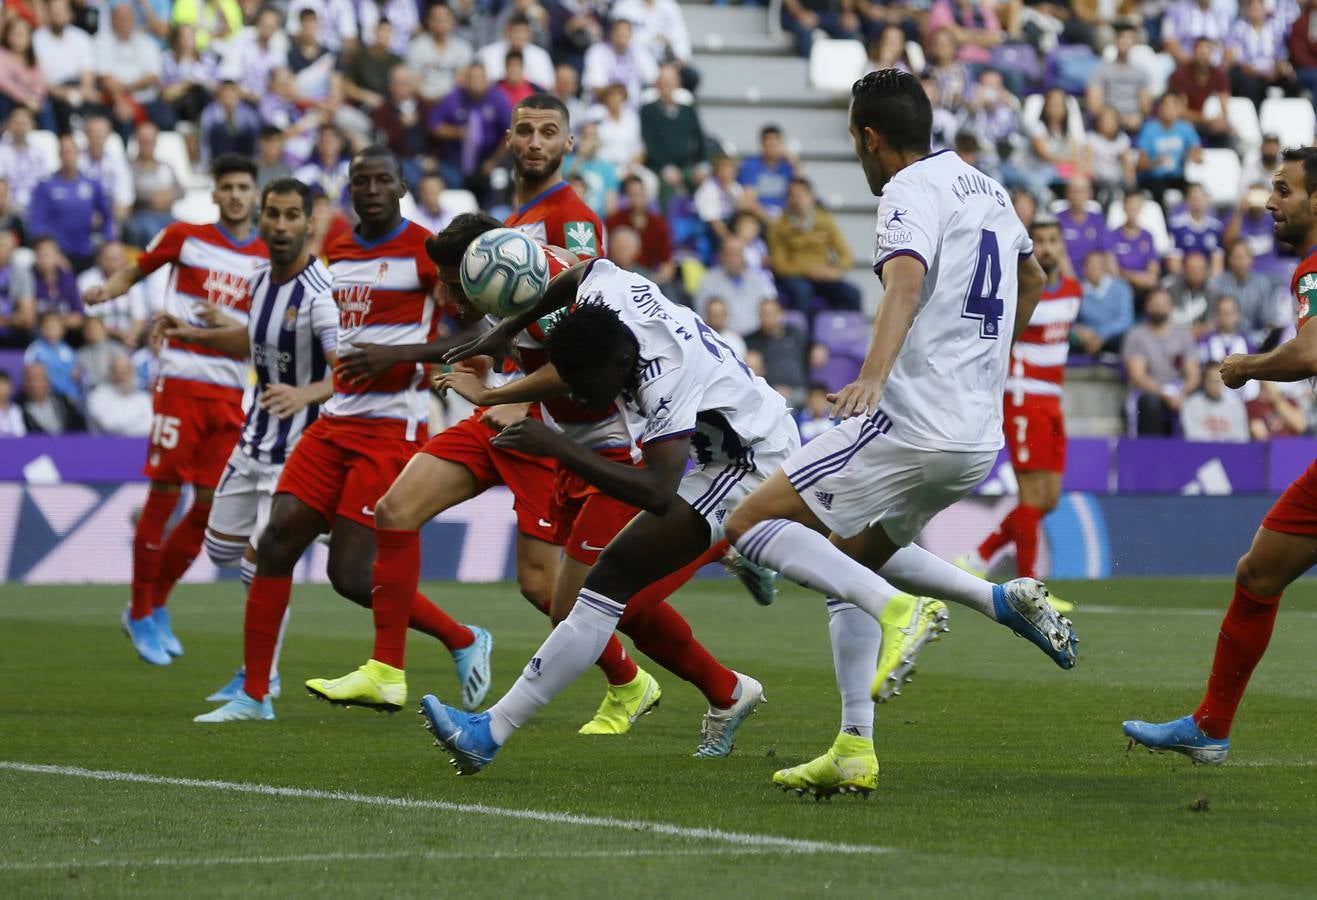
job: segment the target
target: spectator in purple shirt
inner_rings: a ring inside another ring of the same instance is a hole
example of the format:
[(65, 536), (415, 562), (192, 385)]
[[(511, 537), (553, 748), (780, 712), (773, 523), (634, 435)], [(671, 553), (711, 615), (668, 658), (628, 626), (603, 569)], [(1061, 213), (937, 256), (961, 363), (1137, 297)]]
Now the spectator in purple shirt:
[(1170, 218), (1168, 230), (1178, 253), (1178, 258), (1171, 258), (1172, 271), (1177, 270), (1179, 260), (1192, 251), (1202, 253), (1209, 261), (1212, 274), (1219, 274), (1224, 266), (1223, 232), (1224, 225), (1211, 208), (1207, 192), (1201, 184), (1192, 184), (1187, 190), (1185, 207)]
[(1259, 182), (1245, 191), (1224, 234), (1223, 241), (1228, 247), (1239, 241), (1246, 243), (1252, 253), (1256, 269), (1273, 277), (1284, 276), (1287, 281), (1292, 260), (1282, 259), (1276, 243), (1271, 216), (1264, 208), (1271, 190), (1264, 184)]
[(1066, 185), (1066, 206), (1057, 214), (1070, 263), (1070, 271), (1073, 276), (1083, 272), (1083, 261), (1091, 253), (1097, 251), (1110, 253), (1111, 235), (1100, 206), (1093, 199), (1092, 185), (1087, 177), (1076, 175)]
[(511, 109), (502, 91), (491, 88), (484, 67), (477, 62), (466, 69), (464, 83), (441, 100), (431, 111), (429, 119), (430, 131), (439, 160), (439, 172), (447, 184), (463, 186), (479, 195), (487, 188), (490, 174), (494, 168), (507, 130), (511, 122)]
[(78, 168), (79, 148), (71, 134), (59, 139), (60, 168), (54, 175), (40, 183), (33, 193), (29, 209), (29, 231), (32, 238), (53, 237), (78, 272), (88, 268), (94, 261), (93, 233), (98, 232), (104, 241), (114, 238), (114, 215), (110, 200), (100, 184), (81, 174)]
[(1250, 98), (1259, 108), (1268, 90), (1272, 85), (1286, 87), (1296, 84), (1294, 72), (1288, 60), (1288, 51), (1286, 45), (1287, 29), (1277, 11), (1269, 15), (1264, 0), (1245, 0), (1240, 4), (1241, 18), (1233, 23), (1227, 42), (1227, 48), (1231, 56), (1230, 78), (1232, 95)]
[(39, 318), (50, 312), (60, 315), (63, 328), (69, 333), (71, 341), (76, 344), (80, 343), (80, 331), (83, 319), (83, 309), (76, 277), (66, 264), (54, 239), (46, 237), (38, 240), (35, 245), (35, 259), (33, 267), (35, 311)]
[(1157, 251), (1152, 234), (1138, 224), (1139, 215), (1148, 197), (1141, 192), (1129, 192), (1122, 201), (1126, 220), (1111, 235), (1111, 250), (1115, 260), (1118, 275), (1132, 286), (1137, 301), (1141, 301), (1158, 282), (1161, 276), (1160, 256)]

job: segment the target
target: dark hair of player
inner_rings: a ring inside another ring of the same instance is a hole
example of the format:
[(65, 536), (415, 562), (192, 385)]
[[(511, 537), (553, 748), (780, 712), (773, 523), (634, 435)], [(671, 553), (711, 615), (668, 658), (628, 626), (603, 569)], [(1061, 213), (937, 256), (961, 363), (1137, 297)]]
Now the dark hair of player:
[(267, 198), (273, 194), (281, 195), (295, 193), (301, 198), (303, 211), (307, 218), (311, 216), (314, 200), (313, 193), (310, 187), (301, 181), (291, 177), (281, 177), (272, 180), (266, 184), (261, 193), (261, 207), (265, 206)]
[(427, 238), (425, 244), (428, 255), (437, 266), (454, 268), (460, 265), (463, 257), (470, 244), (483, 234), (505, 226), (499, 220), (483, 212), (457, 214), (445, 229)]
[(385, 145), (377, 144), (372, 144), (363, 148), (352, 156), (349, 168), (349, 175), (359, 161), (370, 159), (381, 159), (388, 160), (392, 165), (401, 182), (402, 176), (401, 161), (395, 153)]
[(1303, 168), (1305, 191), (1309, 194), (1317, 193), (1317, 147), (1305, 146), (1287, 148), (1282, 151), (1281, 156), (1282, 161), (1286, 163), (1301, 163)]
[(245, 173), (250, 175), (254, 181), (257, 176), (257, 167), (255, 161), (250, 158), (238, 154), (228, 153), (220, 156), (214, 160), (211, 169), (212, 177), (217, 181), (227, 175), (238, 173)]
[(637, 344), (634, 336), (621, 321), (617, 312), (604, 304), (587, 300), (567, 308), (555, 321), (548, 335), (546, 347), (550, 361), (561, 376), (570, 385), (584, 373), (594, 371), (610, 364), (620, 367), (632, 364), (638, 352)]
[(928, 153), (931, 145), (932, 107), (923, 87), (914, 75), (895, 69), (881, 69), (867, 74), (853, 83), (852, 91), (851, 115), (856, 128), (861, 131), (868, 127), (882, 137), (892, 150)]
[(565, 104), (558, 97), (545, 93), (535, 93), (524, 98), (515, 105), (514, 112), (518, 109), (536, 109), (557, 111), (561, 116), (566, 127), (570, 128), (570, 114)]
[(770, 135), (774, 135), (781, 137), (783, 133), (781, 127), (775, 124), (769, 124), (762, 127), (760, 131), (760, 140)]

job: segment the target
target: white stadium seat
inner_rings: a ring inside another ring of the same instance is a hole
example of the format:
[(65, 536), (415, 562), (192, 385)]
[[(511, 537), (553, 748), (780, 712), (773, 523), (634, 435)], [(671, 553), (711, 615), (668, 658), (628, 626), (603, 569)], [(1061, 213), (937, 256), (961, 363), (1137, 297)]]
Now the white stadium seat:
[(809, 59), (809, 80), (813, 87), (821, 92), (842, 96), (849, 96), (853, 83), (863, 72), (868, 60), (864, 44), (855, 40), (819, 39), (814, 40)]
[[(1262, 132), (1256, 107), (1250, 99), (1243, 97), (1230, 97), (1226, 109), (1226, 116), (1234, 133), (1246, 152), (1261, 145)], [(1203, 105), (1203, 114), (1210, 119), (1220, 115), (1220, 104), (1217, 97), (1209, 96)]]
[(477, 212), (479, 207), (476, 197), (472, 192), (461, 189), (448, 189), (441, 193), (440, 201), (441, 207), (457, 214)]
[(28, 137), (28, 143), (34, 148), (40, 151), (48, 160), (52, 171), (59, 167), (58, 137), (54, 132), (42, 130), (33, 130)]
[(210, 182), (208, 175), (194, 171), (187, 148), (186, 142), (182, 135), (174, 131), (160, 131), (157, 136), (156, 156), (158, 160), (171, 166), (185, 188), (209, 186)]
[(1279, 136), (1283, 147), (1312, 146), (1314, 138), (1314, 132), (1317, 128), (1317, 118), (1311, 101), (1301, 98), (1270, 97), (1263, 102), (1260, 112), (1260, 124), (1262, 133), (1274, 133)]
[(1235, 206), (1239, 200), (1238, 189), (1242, 171), (1240, 159), (1234, 150), (1227, 148), (1203, 148), (1202, 153), (1202, 162), (1185, 161), (1185, 179), (1192, 184), (1201, 184), (1205, 189), (1212, 203), (1218, 206)]
[(906, 46), (906, 56), (912, 72), (919, 73), (925, 71), (927, 66), (925, 53), (921, 45), (915, 41), (907, 41)]
[[(1157, 253), (1164, 256), (1172, 250), (1173, 244), (1169, 235), (1163, 210), (1156, 202), (1145, 202), (1141, 209), (1138, 224), (1152, 236)], [(1123, 202), (1112, 202), (1108, 211), (1107, 220), (1108, 227), (1113, 230), (1120, 228), (1126, 222)]]
[(171, 213), (177, 220), (192, 224), (205, 224), (215, 222), (219, 216), (219, 210), (212, 198), (212, 191), (208, 188), (195, 188), (188, 190), (183, 198), (175, 202), (171, 209)]

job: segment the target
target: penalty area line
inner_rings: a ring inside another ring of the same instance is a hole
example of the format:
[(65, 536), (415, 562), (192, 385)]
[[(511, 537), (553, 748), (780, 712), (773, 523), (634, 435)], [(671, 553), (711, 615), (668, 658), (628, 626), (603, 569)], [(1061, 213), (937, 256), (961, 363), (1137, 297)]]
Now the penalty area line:
[(96, 781), (146, 784), (305, 800), (320, 800), (417, 811), (439, 811), (467, 815), (528, 821), (535, 823), (629, 831), (696, 841), (712, 841), (732, 846), (801, 854), (877, 854), (891, 852), (888, 847), (821, 841), (675, 825), (661, 822), (575, 814), (533, 809), (496, 807), (483, 804), (360, 794), (351, 792), (289, 787), (262, 784), (176, 777), (129, 772), (0, 760), (0, 770), (42, 775), (64, 776)]

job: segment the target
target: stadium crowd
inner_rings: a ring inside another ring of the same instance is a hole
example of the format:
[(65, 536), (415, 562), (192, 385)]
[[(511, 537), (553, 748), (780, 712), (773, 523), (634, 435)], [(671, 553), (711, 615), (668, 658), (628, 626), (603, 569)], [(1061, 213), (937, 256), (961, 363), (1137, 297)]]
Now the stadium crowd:
[[(861, 294), (851, 276), (856, 254), (817, 195), (787, 133), (766, 123), (757, 148), (731, 148), (705, 127), (698, 102), (700, 80), (681, 8), (674, 0), (290, 0), (21, 0), (3, 5), (0, 53), (0, 349), (15, 364), (0, 367), (0, 435), (80, 431), (145, 435), (154, 356), (147, 336), (159, 281), (86, 312), (79, 296), (133, 258), (173, 216), (177, 204), (197, 189), (161, 147), (180, 141), (186, 163), (200, 173), (220, 153), (237, 152), (257, 158), (261, 183), (290, 174), (315, 188), (318, 245), (351, 224), (344, 194), (352, 149), (379, 140), (404, 159), (415, 220), (436, 231), (467, 205), (506, 214), (511, 184), (502, 140), (513, 104), (534, 91), (549, 91), (568, 104), (577, 138), (563, 173), (606, 223), (608, 256), (657, 280), (673, 298), (691, 305), (798, 407), (806, 438), (827, 427), (825, 392), (847, 382), (858, 366)], [(1129, 432), (1210, 440), (1262, 440), (1312, 431), (1312, 397), (1302, 384), (1226, 391), (1210, 365), (1228, 354), (1273, 345), (1294, 329), (1288, 280), (1295, 261), (1276, 245), (1264, 206), (1282, 141), (1271, 133), (1251, 147), (1224, 112), (1233, 97), (1307, 96), (1317, 85), (1317, 0), (1175, 0), (1050, 2), (783, 0), (782, 25), (806, 56), (820, 33), (865, 41), (871, 68), (898, 67), (919, 74), (934, 105), (936, 141), (1004, 183), (1026, 224), (1044, 210), (1059, 217), (1069, 253), (1067, 270), (1084, 288), (1071, 351), (1080, 363), (1123, 367), (1130, 390)], [(1237, 204), (1222, 208), (1185, 174), (1205, 148), (1228, 148), (1242, 155)]]

